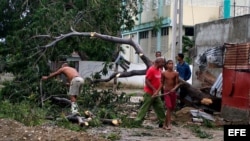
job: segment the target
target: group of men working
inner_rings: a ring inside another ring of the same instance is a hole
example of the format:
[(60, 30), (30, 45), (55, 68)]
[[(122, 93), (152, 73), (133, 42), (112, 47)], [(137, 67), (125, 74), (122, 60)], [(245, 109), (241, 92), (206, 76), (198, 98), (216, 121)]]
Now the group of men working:
[[(154, 61), (152, 66), (147, 70), (145, 78), (145, 82), (143, 100), (144, 98), (143, 104), (140, 108), (137, 116), (135, 120), (137, 124), (142, 124), (143, 120), (150, 108), (152, 106), (156, 114), (159, 121), (159, 127), (163, 127), (161, 128), (169, 130), (171, 129), (171, 115), (175, 108), (176, 104), (177, 97), (177, 93), (176, 92), (180, 84), (179, 82), (179, 78), (180, 78), (186, 81), (190, 78), (191, 74), (191, 70), (189, 66), (184, 60), (184, 55), (180, 53), (178, 54), (177, 58), (178, 62), (176, 66), (176, 71), (174, 68), (174, 64), (173, 60), (167, 60), (166, 62), (165, 58), (161, 57), (161, 52), (157, 51), (155, 55), (156, 57), (155, 61)], [(163, 94), (160, 95), (159, 94), (160, 90)], [(162, 97), (164, 104), (162, 103), (161, 96), (162, 95)], [(165, 115), (165, 108), (167, 112)], [(180, 96), (180, 98), (184, 98), (182, 97)]]
[[(147, 70), (145, 78), (145, 84), (144, 91), (145, 93), (143, 97), (144, 99), (143, 105), (141, 106), (135, 121), (140, 124), (142, 123), (147, 113), (151, 106), (152, 106), (158, 118), (159, 122), (159, 126), (165, 129), (171, 129), (171, 114), (175, 108), (177, 97), (176, 91), (179, 85), (179, 77), (187, 82), (191, 75), (191, 71), (188, 64), (183, 60), (184, 56), (183, 54), (178, 54), (177, 59), (178, 61), (177, 66), (175, 71), (174, 64), (173, 60), (166, 61), (165, 58), (161, 57), (161, 52), (157, 51), (156, 54), (156, 58), (151, 67)], [(71, 67), (65, 62), (58, 70), (52, 73), (48, 76), (42, 76), (42, 80), (46, 80), (50, 78), (54, 77), (60, 74), (64, 74), (66, 76), (69, 83), (69, 94), (71, 102), (71, 110), (72, 114), (79, 114), (77, 105), (76, 100), (77, 96), (80, 94), (82, 86), (83, 86), (84, 80), (75, 68)], [(162, 101), (160, 96), (158, 95), (160, 91), (163, 93), (163, 100), (165, 104), (163, 105)], [(165, 115), (165, 107), (167, 112)]]

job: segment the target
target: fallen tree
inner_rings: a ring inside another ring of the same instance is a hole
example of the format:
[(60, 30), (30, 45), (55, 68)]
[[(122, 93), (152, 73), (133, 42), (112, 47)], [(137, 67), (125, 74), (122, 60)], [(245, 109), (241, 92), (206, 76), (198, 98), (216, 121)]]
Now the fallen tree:
[(200, 89), (194, 87), (185, 81), (181, 79), (178, 80), (182, 83), (180, 86), (180, 90), (185, 92), (186, 94), (185, 99), (185, 103), (186, 105), (190, 105), (199, 108), (204, 108), (213, 111), (220, 111), (221, 105), (221, 98), (216, 97), (211, 95), (207, 93), (202, 92)]
[[(35, 38), (49, 38), (54, 40), (47, 45), (39, 47), (45, 51), (46, 51), (46, 48), (52, 47), (57, 43), (62, 40), (72, 36), (80, 36), (94, 38), (98, 38), (103, 40), (117, 43), (122, 44), (126, 44), (131, 45), (139, 56), (146, 66), (146, 69), (142, 70), (135, 70), (119, 72), (115, 72), (112, 74), (106, 79), (98, 79), (92, 80), (92, 83), (104, 82), (108, 82), (113, 79), (116, 78), (121, 77), (119, 78), (125, 77), (129, 77), (137, 75), (144, 75), (146, 74), (146, 70), (152, 65), (152, 61), (144, 54), (143, 50), (140, 45), (131, 38), (122, 38), (106, 35), (101, 34), (94, 32), (78, 32), (71, 28), (72, 32), (65, 34), (61, 34), (60, 36), (54, 37), (53, 37), (49, 35), (39, 35), (32, 37)], [(187, 100), (187, 103), (189, 103), (193, 105), (199, 105), (201, 104), (206, 106), (215, 107), (219, 107), (214, 109), (220, 109), (220, 101), (210, 95), (206, 94), (199, 90), (199, 89), (195, 88), (188, 83), (180, 79), (181, 84), (180, 89), (186, 92), (186, 95), (190, 97), (192, 99)], [(204, 97), (206, 99), (210, 99), (211, 103), (206, 100), (206, 102), (201, 102), (204, 101)], [(66, 102), (62, 99), (57, 99), (57, 100)]]
[(143, 50), (140, 45), (131, 38), (122, 38), (106, 35), (101, 34), (94, 32), (78, 32), (71, 28), (72, 32), (65, 34), (61, 34), (61, 35), (57, 37), (53, 37), (49, 35), (38, 35), (31, 38), (47, 38), (54, 39), (52, 42), (44, 46), (39, 47), (45, 52), (46, 50), (46, 48), (52, 47), (57, 43), (62, 40), (72, 36), (81, 36), (93, 38), (98, 38), (103, 40), (117, 43), (122, 44), (126, 44), (130, 45), (134, 48), (136, 52), (140, 57), (146, 66), (146, 69), (142, 70), (135, 70), (124, 72), (117, 72), (111, 75), (109, 78), (105, 79), (99, 79), (93, 80), (93, 83), (102, 82), (107, 82), (111, 80), (116, 77), (128, 77), (138, 75), (145, 75), (147, 69), (152, 65), (152, 61), (144, 54)]

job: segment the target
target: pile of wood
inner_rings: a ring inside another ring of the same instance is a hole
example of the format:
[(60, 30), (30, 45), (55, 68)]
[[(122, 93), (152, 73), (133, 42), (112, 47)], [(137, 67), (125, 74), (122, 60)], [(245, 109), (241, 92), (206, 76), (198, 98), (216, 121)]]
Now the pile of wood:
[[(77, 114), (71, 114), (67, 116), (66, 115), (66, 120), (67, 119), (73, 123), (75, 123), (80, 124), (78, 125), (82, 127), (85, 126), (89, 126), (89, 122), (90, 122), (97, 117), (91, 112), (89, 111), (85, 111), (84, 110), (83, 115)], [(52, 102), (61, 106), (69, 106), (71, 105), (71, 101), (65, 98), (56, 97), (52, 97), (51, 100), (54, 101)], [(107, 124), (115, 126), (118, 126), (123, 122), (119, 119), (106, 119), (100, 118), (102, 119), (97, 119), (100, 120), (103, 124)]]

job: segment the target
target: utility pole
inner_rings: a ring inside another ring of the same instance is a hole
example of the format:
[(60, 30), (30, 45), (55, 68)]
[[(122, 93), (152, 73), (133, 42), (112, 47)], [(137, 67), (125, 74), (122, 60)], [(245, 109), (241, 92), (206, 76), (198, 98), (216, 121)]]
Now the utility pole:
[[(183, 23), (183, 0), (174, 0), (173, 14), (172, 27), (172, 50), (171, 57), (175, 62), (176, 50), (176, 46), (178, 42), (179, 51), (177, 52), (182, 53), (182, 37), (183, 31), (182, 33)], [(177, 38), (177, 34), (176, 36), (177, 30), (177, 16), (178, 18), (178, 40)], [(179, 5), (179, 9), (178, 7)]]
[(182, 39), (183, 31), (182, 33), (183, 25), (183, 0), (179, 0), (179, 14), (178, 12), (179, 16), (179, 43), (178, 41), (179, 45), (179, 53), (182, 53)]
[[(157, 33), (157, 51), (161, 51), (161, 27), (160, 27)], [(162, 16), (162, 10), (163, 4), (163, 0), (158, 0), (158, 18), (160, 19)]]
[(236, 8), (236, 4), (235, 0), (234, 1), (234, 18), (236, 15), (235, 14)]
[(175, 61), (175, 57), (176, 55), (175, 51), (176, 47), (176, 30), (177, 20), (176, 22), (177, 18), (177, 6), (178, 0), (174, 0), (173, 14), (172, 27), (172, 46), (171, 50), (172, 50), (171, 54), (171, 58), (174, 62)]

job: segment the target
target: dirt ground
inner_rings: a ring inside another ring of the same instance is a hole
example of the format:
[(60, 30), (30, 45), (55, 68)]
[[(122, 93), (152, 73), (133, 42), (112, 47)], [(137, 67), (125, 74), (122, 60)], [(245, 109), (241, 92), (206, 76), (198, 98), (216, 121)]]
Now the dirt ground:
[[(90, 127), (85, 131), (81, 131), (77, 132), (66, 129), (61, 128), (55, 125), (45, 124), (40, 126), (30, 127), (24, 126), (23, 124), (13, 120), (7, 119), (0, 119), (0, 141), (108, 141), (108, 138), (113, 138), (113, 140), (120, 141), (152, 141), (150, 140), (159, 141), (214, 141), (223, 141), (223, 127), (215, 128), (204, 128), (200, 126), (203, 131), (211, 135), (211, 137), (203, 139), (199, 137), (192, 131), (187, 127), (193, 124), (190, 120), (189, 108), (176, 112), (176, 116), (172, 119), (179, 124), (173, 125), (172, 131), (163, 130), (162, 128), (158, 128), (157, 124), (155, 123), (155, 119), (154, 114), (150, 114), (144, 122), (142, 128), (124, 128), (112, 126), (104, 125), (100, 127)], [(118, 139), (114, 139), (117, 135), (118, 135)]]
[(113, 140), (122, 141), (149, 141), (153, 140), (158, 141), (211, 141), (223, 141), (223, 127), (209, 128), (205, 128), (204, 126), (200, 126), (203, 131), (211, 135), (210, 138), (205, 138), (203, 139), (199, 137), (192, 131), (187, 127), (192, 125), (195, 123), (190, 122), (190, 117), (188, 113), (189, 109), (187, 109), (177, 113), (174, 119), (178, 124), (173, 125), (172, 130), (168, 131), (158, 127), (156, 123), (154, 115), (148, 117), (144, 122), (142, 128), (124, 128), (117, 126), (112, 126), (104, 125), (100, 127), (90, 127), (85, 131), (79, 131), (79, 132), (61, 128), (54, 125), (46, 125), (31, 127), (27, 127), (20, 123), (13, 120), (5, 119), (0, 119), (0, 141), (106, 141), (113, 138)]

